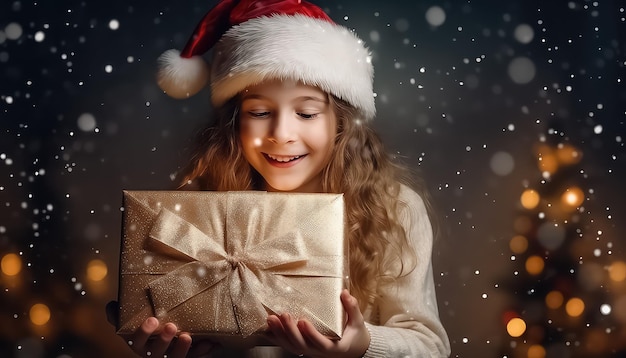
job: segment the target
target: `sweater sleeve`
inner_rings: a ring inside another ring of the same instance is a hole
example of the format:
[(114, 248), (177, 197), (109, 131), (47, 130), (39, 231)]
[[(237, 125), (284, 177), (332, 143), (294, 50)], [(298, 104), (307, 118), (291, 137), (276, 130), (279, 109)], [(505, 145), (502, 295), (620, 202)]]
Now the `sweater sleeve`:
[(378, 312), (380, 325), (365, 323), (371, 335), (370, 345), (363, 358), (396, 357), (449, 357), (450, 347), (447, 334), (439, 318), (433, 275), (431, 256), (433, 241), (432, 229), (423, 200), (419, 195), (407, 187), (403, 186), (400, 193), (399, 219), (405, 230), (409, 244), (413, 246), (416, 256), (416, 267), (409, 274), (379, 288), (380, 299), (375, 304), (374, 311)]

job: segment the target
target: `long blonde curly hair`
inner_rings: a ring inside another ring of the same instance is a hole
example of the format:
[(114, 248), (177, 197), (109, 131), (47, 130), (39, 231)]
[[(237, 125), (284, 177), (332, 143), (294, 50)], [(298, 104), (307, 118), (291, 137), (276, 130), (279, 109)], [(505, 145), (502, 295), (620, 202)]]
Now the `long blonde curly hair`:
[[(414, 181), (409, 182), (408, 171), (391, 160), (378, 136), (366, 122), (359, 120), (358, 111), (344, 101), (329, 94), (329, 99), (337, 118), (337, 134), (335, 140), (335, 149), (328, 165), (323, 169), (322, 186), (324, 192), (344, 194), (349, 245), (350, 279), (350, 291), (358, 300), (362, 311), (376, 300), (378, 285), (395, 279), (410, 272), (415, 266), (415, 254), (409, 245), (405, 232), (396, 215), (400, 183), (416, 185)], [(262, 190), (264, 182), (262, 178), (244, 158), (239, 137), (239, 98), (235, 97), (216, 111), (216, 122), (199, 133), (195, 150), (188, 165), (181, 173), (182, 180), (180, 186), (184, 189), (228, 191), (237, 190)], [(389, 267), (400, 267), (394, 272), (389, 272)]]

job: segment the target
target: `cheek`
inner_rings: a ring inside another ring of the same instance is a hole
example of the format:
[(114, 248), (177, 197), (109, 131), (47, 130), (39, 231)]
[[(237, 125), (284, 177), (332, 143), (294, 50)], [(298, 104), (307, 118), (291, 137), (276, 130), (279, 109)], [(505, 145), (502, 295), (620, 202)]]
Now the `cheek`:
[(262, 137), (250, 129), (246, 130), (242, 127), (239, 135), (240, 143), (245, 153), (259, 147), (262, 145)]
[(258, 146), (265, 135), (266, 131), (265, 124), (261, 121), (242, 121), (240, 128), (240, 135), (241, 139), (255, 144)]

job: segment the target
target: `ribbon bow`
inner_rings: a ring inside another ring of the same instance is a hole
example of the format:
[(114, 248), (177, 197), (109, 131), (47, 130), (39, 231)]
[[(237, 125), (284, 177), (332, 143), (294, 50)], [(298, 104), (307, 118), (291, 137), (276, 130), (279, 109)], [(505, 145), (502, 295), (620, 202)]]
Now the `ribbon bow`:
[(163, 207), (160, 211), (150, 231), (150, 237), (171, 249), (178, 255), (184, 254), (190, 261), (149, 283), (149, 292), (157, 316), (162, 316), (174, 308), (211, 287), (218, 284), (226, 285), (228, 294), (214, 298), (218, 300), (229, 300), (240, 333), (244, 338), (265, 327), (268, 311), (279, 312), (286, 310), (293, 312), (306, 312), (313, 324), (319, 327), (327, 326), (298, 302), (305, 302), (304, 295), (281, 279), (281, 275), (340, 277), (341, 257), (325, 257), (320, 260), (309, 260), (313, 257), (307, 251), (307, 243), (298, 230), (294, 229), (278, 237), (257, 238), (268, 224), (263, 222), (261, 213), (257, 210), (242, 212), (229, 203), (227, 207), (225, 245), (221, 244), (189, 222)]

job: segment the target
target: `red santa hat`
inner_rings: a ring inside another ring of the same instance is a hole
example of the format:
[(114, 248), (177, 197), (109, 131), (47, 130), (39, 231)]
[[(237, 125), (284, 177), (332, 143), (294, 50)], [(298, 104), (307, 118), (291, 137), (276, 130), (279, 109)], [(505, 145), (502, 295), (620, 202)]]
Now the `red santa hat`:
[[(246, 88), (269, 79), (297, 80), (305, 84), (317, 86), (324, 91), (346, 101), (361, 111), (365, 119), (372, 119), (375, 114), (373, 86), (373, 69), (370, 53), (362, 41), (350, 30), (333, 22), (322, 9), (305, 1), (291, 0), (222, 0), (203, 17), (183, 50), (167, 50), (159, 59), (158, 85), (169, 95), (175, 98), (184, 98), (197, 94), (209, 81), (211, 89), (211, 100), (214, 106), (220, 106)], [(201, 56), (213, 48), (210, 68)]]

